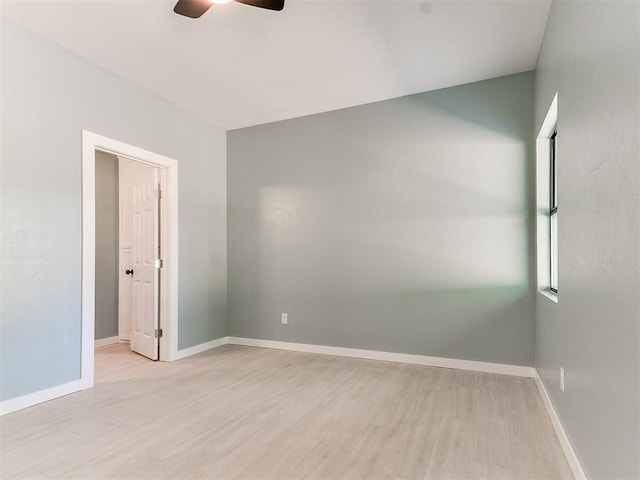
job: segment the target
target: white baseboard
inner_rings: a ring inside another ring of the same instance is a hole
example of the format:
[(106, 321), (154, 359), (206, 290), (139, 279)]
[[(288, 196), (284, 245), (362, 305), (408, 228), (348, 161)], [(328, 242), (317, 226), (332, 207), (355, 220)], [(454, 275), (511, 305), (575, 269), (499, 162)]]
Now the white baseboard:
[(82, 380), (76, 380), (71, 382), (32, 393), (19, 397), (0, 402), (0, 416), (7, 414), (26, 408), (85, 389), (87, 387)]
[[(94, 385), (87, 385), (82, 379), (74, 381), (12, 399), (0, 402), (0, 416), (7, 414), (73, 393), (80, 391), (93, 386)], [(223, 337), (218, 339), (178, 351), (178, 355), (174, 360), (181, 359), (228, 343), (227, 337)], [(95, 341), (95, 347), (101, 347), (119, 342), (119, 337), (115, 336)]]
[[(317, 345), (235, 337), (223, 337), (178, 351), (176, 357), (171, 361), (181, 359), (227, 344), (232, 344), (329, 355), (429, 366), (491, 373), (533, 378), (538, 378), (536, 369), (531, 367), (464, 360), (379, 351)], [(82, 380), (72, 382), (23, 396), (0, 403), (0, 416), (9, 413), (88, 388)], [(118, 337), (111, 337), (116, 340), (110, 343), (118, 342)], [(547, 395), (545, 402), (549, 400)], [(101, 339), (105, 341), (112, 339)]]
[(119, 343), (120, 340), (118, 336), (112, 336), (114, 337), (109, 337), (101, 339), (95, 340), (95, 348), (98, 348), (114, 344)]
[(564, 453), (574, 476), (576, 480), (586, 480), (587, 478), (578, 459), (567, 435), (540, 376), (537, 370), (536, 371), (535, 380), (546, 407), (553, 426)]
[(409, 354), (328, 346), (317, 345), (235, 337), (227, 337), (230, 344), (287, 350), (301, 352), (333, 355), (346, 357), (385, 361), (465, 370), (532, 378), (536, 377), (536, 370), (532, 367), (465, 360)]
[(222, 337), (217, 339), (197, 345), (182, 350), (178, 350), (176, 356), (171, 361), (178, 360), (191, 356), (208, 350), (214, 348), (224, 345), (228, 343), (228, 337)]

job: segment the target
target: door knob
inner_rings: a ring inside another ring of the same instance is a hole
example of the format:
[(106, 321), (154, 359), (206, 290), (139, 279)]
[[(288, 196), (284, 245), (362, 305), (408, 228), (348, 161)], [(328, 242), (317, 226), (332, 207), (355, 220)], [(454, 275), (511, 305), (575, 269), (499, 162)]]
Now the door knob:
[(133, 275), (134, 271), (131, 269), (127, 269), (126, 271), (125, 269), (125, 274), (128, 275), (134, 276)]

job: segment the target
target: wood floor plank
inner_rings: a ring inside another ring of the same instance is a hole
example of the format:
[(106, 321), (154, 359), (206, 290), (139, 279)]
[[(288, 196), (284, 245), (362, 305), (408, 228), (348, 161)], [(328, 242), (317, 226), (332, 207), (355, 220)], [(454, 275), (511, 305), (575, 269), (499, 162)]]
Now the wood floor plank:
[(131, 352), (121, 343), (96, 350), (96, 387), (0, 418), (0, 477), (4, 479), (362, 479), (570, 479), (571, 473), (533, 380), (500, 375), (238, 346), (225, 346), (169, 364), (150, 361)]

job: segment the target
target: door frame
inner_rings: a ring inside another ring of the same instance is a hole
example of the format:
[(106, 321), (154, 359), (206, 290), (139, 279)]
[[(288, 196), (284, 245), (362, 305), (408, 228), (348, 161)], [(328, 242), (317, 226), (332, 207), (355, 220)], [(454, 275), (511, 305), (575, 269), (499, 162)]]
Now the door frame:
[(162, 204), (160, 215), (161, 230), (160, 234), (162, 266), (159, 284), (162, 293), (159, 312), (159, 322), (164, 333), (160, 339), (160, 360), (169, 362), (177, 359), (178, 345), (178, 161), (86, 130), (82, 130), (82, 276), (81, 325), (81, 379), (84, 389), (94, 385), (95, 272), (95, 151), (97, 150), (160, 167), (161, 178)]

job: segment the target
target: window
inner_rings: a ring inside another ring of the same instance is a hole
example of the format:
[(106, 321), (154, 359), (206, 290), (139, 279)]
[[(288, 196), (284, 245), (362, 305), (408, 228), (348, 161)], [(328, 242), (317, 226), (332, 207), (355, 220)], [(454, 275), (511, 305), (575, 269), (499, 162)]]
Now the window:
[(558, 136), (558, 97), (556, 93), (536, 139), (536, 251), (537, 283), (538, 291), (552, 301), (558, 303), (558, 201), (557, 184)]
[(549, 184), (550, 197), (549, 202), (549, 220), (550, 242), (550, 290), (556, 294), (558, 293), (558, 256), (557, 247), (558, 249), (557, 232), (558, 223), (557, 216), (558, 209), (557, 194), (557, 129), (554, 129), (553, 133), (550, 138), (550, 161)]

